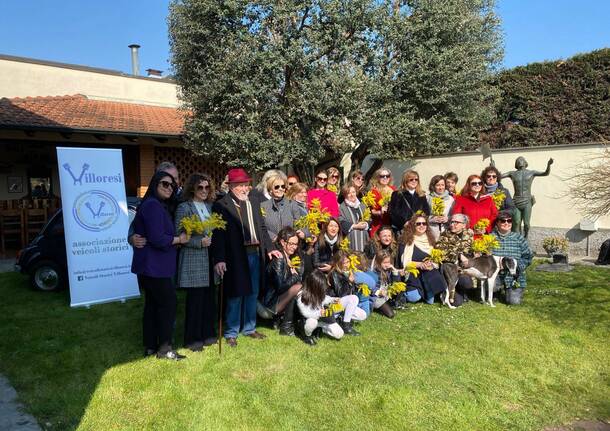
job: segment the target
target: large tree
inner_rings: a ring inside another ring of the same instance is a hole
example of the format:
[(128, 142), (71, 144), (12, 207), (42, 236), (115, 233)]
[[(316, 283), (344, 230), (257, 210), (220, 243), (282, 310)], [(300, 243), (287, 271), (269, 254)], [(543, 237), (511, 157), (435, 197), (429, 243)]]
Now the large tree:
[(343, 0), (294, 1), (198, 0), (175, 0), (171, 6), (169, 22), (172, 59), (184, 106), (189, 114), (186, 130), (186, 146), (231, 165), (244, 165), (258, 170), (289, 163), (303, 171), (325, 157), (337, 157), (351, 150), (356, 167), (371, 152), (384, 157), (408, 158), (414, 154), (455, 149), (474, 138), (476, 130), (488, 121), (494, 108), (495, 92), (486, 84), (501, 55), (498, 25), (491, 0), (411, 0), (407, 1)]

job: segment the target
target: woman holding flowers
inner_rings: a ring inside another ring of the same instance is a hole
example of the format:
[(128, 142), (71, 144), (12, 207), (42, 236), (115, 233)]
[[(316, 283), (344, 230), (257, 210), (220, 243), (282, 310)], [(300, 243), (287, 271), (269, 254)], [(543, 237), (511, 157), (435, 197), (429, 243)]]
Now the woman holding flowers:
[(383, 166), (375, 172), (371, 181), (371, 189), (374, 199), (374, 205), (371, 209), (372, 218), (370, 234), (372, 238), (381, 226), (389, 226), (391, 223), (388, 207), (392, 194), (397, 189), (392, 185), (393, 181), (391, 171)]
[(177, 277), (177, 287), (187, 289), (185, 309), (184, 345), (192, 351), (201, 351), (205, 344), (209, 345), (215, 342), (214, 326), (215, 318), (215, 296), (210, 279), (209, 250), (211, 243), (211, 231), (199, 233), (192, 233), (187, 221), (193, 220), (203, 222), (209, 219), (211, 215), (211, 208), (215, 195), (215, 188), (210, 175), (197, 173), (191, 175), (187, 181), (183, 194), (186, 200), (177, 207), (175, 218), (175, 229), (177, 234), (184, 231), (191, 234), (189, 241), (182, 247), (179, 253)]
[(327, 189), (332, 192), (337, 196), (340, 194), (341, 185), (340, 184), (340, 173), (339, 169), (333, 166), (334, 167), (329, 167), (326, 171), (328, 178)]
[(466, 184), (457, 198), (452, 210), (451, 214), (464, 214), (468, 216), (475, 235), (480, 235), (491, 232), (498, 211), (492, 197), (483, 193), (483, 182), (479, 175), (473, 174), (468, 177)]
[[(285, 197), (286, 187), (286, 181), (284, 176), (276, 175), (272, 175), (267, 179), (266, 190), (271, 198), (261, 203), (261, 210), (270, 239), (274, 242), (280, 230), (286, 226), (293, 227), (295, 221), (302, 215), (297, 203)], [(299, 237), (304, 238), (304, 232), (298, 231)]]
[[(373, 262), (373, 269), (377, 276), (377, 282), (371, 293), (371, 300), (373, 308), (386, 317), (391, 318), (395, 317), (395, 312), (393, 308), (390, 304), (389, 287), (392, 283), (401, 281), (401, 271), (396, 269), (393, 265), (393, 260), (391, 255), (388, 251), (380, 250), (376, 255)], [(402, 271), (403, 276), (405, 271)]]
[(280, 335), (294, 336), (294, 310), (296, 297), (301, 288), (303, 272), (303, 263), (298, 253), (299, 239), (295, 230), (290, 227), (285, 227), (277, 234), (276, 245), (282, 254), (281, 258), (274, 257), (267, 265), (267, 287), (263, 294), (262, 304), (276, 317), (280, 319), (279, 329)]
[(361, 334), (353, 328), (351, 321), (353, 319), (359, 321), (365, 320), (367, 316), (366, 312), (362, 309), (358, 307), (360, 301), (357, 295), (358, 288), (355, 277), (356, 268), (354, 260), (346, 251), (340, 250), (333, 257), (332, 269), (329, 275), (330, 288), (329, 291), (331, 295), (340, 298), (339, 303), (345, 308), (345, 312), (341, 326), (343, 330), (346, 334), (356, 336)]
[[(305, 183), (297, 182), (290, 186), (286, 193), (286, 197), (292, 201), (296, 206), (300, 218), (306, 216), (308, 212), (307, 205), (307, 193), (308, 189)], [(314, 252), (314, 244), (317, 240), (318, 236), (312, 234), (307, 226), (300, 230), (304, 233), (305, 241), (301, 241), (301, 250), (304, 262), (305, 274), (309, 274), (313, 269), (313, 260), (312, 256)]]
[(515, 208), (510, 192), (502, 185), (500, 181), (501, 175), (498, 169), (494, 166), (490, 165), (483, 170), (481, 176), (484, 181), (485, 194), (487, 194), (491, 196), (498, 211), (507, 210), (512, 213)]
[(329, 177), (325, 170), (319, 170), (316, 174), (313, 188), (308, 191), (307, 198), (307, 205), (309, 209), (311, 207), (311, 203), (314, 199), (318, 199), (320, 201), (322, 210), (327, 211), (333, 217), (339, 217), (339, 208), (335, 192), (328, 190), (327, 187)]
[(300, 312), (304, 319), (303, 331), (304, 333), (303, 341), (307, 344), (312, 346), (317, 343), (317, 337), (314, 336), (314, 332), (318, 327), (323, 332), (329, 336), (336, 339), (341, 339), (344, 334), (342, 327), (338, 324), (336, 318), (342, 311), (348, 315), (348, 319), (351, 320), (354, 309), (353, 303), (350, 305), (349, 310), (340, 304), (340, 298), (327, 295), (328, 285), (328, 281), (326, 275), (318, 269), (309, 274), (306, 278), (302, 288), (297, 297), (297, 305)]
[(405, 171), (402, 178), (401, 189), (393, 192), (389, 205), (389, 212), (392, 225), (396, 232), (402, 231), (406, 226), (409, 221), (417, 211), (422, 211), (426, 214), (430, 214), (430, 209), (424, 192), (421, 188), (419, 174), (415, 171), (410, 169)]
[(342, 194), (344, 198), (344, 202), (340, 206), (340, 212), (339, 221), (342, 229), (343, 235), (349, 238), (351, 248), (356, 251), (362, 252), (369, 240), (368, 229), (369, 231), (370, 211), (358, 198), (356, 188), (351, 182), (342, 188)]
[(403, 268), (407, 268), (412, 263), (420, 272), (418, 277), (409, 277), (407, 281), (407, 290), (417, 289), (421, 297), (429, 304), (434, 303), (434, 296), (445, 291), (447, 287), (445, 280), (439, 270), (439, 265), (431, 260), (432, 251), (435, 244), (435, 240), (433, 235), (428, 228), (428, 221), (426, 216), (420, 213), (414, 215), (403, 231), (402, 239), (402, 243), (399, 249), (399, 254)]
[(340, 226), (339, 221), (335, 218), (330, 218), (330, 220), (322, 225), (321, 232), (317, 240), (314, 245), (313, 262), (314, 269), (319, 269), (326, 273), (330, 272), (332, 267), (331, 265), (334, 254), (339, 251), (339, 246), (343, 238), (340, 232)]
[(155, 355), (161, 359), (177, 360), (185, 358), (172, 349), (172, 342), (177, 300), (173, 278), (176, 272), (176, 245), (188, 243), (189, 239), (187, 233), (176, 235), (174, 224), (169, 212), (167, 205), (177, 187), (173, 177), (167, 172), (157, 171), (152, 178), (147, 191), (133, 221), (134, 233), (147, 238), (146, 244), (142, 248), (134, 247), (131, 271), (137, 275), (139, 288), (144, 292), (143, 332), (145, 356)]
[(448, 217), (455, 201), (446, 189), (446, 181), (443, 175), (436, 175), (432, 177), (429, 186), (429, 194), (427, 198), (431, 211), (429, 218), (429, 229), (433, 234), (435, 239), (439, 239), (440, 233), (446, 229), (448, 222)]

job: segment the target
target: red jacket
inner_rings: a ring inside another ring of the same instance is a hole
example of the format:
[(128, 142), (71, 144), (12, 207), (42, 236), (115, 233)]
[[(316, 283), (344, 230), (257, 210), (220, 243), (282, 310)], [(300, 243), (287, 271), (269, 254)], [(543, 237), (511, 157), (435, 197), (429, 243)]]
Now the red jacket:
[(471, 196), (463, 196), (461, 195), (456, 197), (456, 201), (452, 210), (452, 214), (456, 214), (460, 213), (468, 216), (470, 220), (470, 226), (471, 230), (480, 219), (485, 218), (489, 219), (490, 223), (486, 230), (489, 234), (494, 226), (497, 215), (497, 209), (493, 200), (490, 195), (480, 195), (478, 200)]

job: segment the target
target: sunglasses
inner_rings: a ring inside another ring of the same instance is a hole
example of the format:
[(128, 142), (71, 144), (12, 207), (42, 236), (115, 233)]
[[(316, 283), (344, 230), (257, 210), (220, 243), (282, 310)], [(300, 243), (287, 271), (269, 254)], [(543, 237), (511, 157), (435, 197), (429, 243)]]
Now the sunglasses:
[(419, 178), (410, 178), (409, 177), (408, 182), (418, 182), (419, 180)]
[(512, 219), (510, 218), (507, 218), (503, 219), (498, 219), (499, 223), (512, 223)]
[(288, 182), (288, 186), (290, 187), (294, 185), (295, 184), (297, 183), (295, 182)]
[(326, 177), (316, 177), (316, 180), (322, 182), (324, 182), (328, 180), (328, 178)]
[(474, 181), (476, 182), (471, 182), (470, 185), (473, 186), (482, 186), (483, 183), (480, 181)]
[(172, 190), (175, 188), (175, 184), (172, 182), (167, 181), (163, 180), (158, 183), (165, 189), (167, 189), (171, 188)]
[(452, 220), (451, 219), (450, 224), (463, 224), (463, 222), (461, 221), (456, 220)]
[(427, 222), (416, 222), (415, 225), (418, 226), (427, 226)]
[(208, 185), (198, 185), (197, 187), (197, 191), (209, 190), (210, 188), (210, 186)]
[(273, 188), (274, 190), (278, 190), (280, 189), (285, 190), (286, 186), (283, 184), (279, 185), (275, 185)]
[(340, 175), (334, 174), (329, 177), (333, 178), (339, 178), (339, 176)]
[(493, 174), (490, 174), (485, 176), (488, 178), (497, 178), (497, 175)]
[(357, 177), (352, 178), (355, 180), (362, 180), (365, 178), (361, 176), (357, 176)]
[(389, 174), (383, 174), (379, 175), (379, 178), (384, 178), (386, 179), (391, 177), (391, 175)]

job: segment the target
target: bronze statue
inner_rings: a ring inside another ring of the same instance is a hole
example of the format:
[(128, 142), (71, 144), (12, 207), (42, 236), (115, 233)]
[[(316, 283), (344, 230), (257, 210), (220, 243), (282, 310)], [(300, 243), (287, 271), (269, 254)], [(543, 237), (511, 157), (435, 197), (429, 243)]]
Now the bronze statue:
[[(548, 159), (546, 170), (543, 172), (526, 169), (528, 165), (524, 157), (520, 156), (515, 160), (515, 171), (511, 171), (507, 173), (503, 174), (501, 178), (511, 178), (514, 188), (514, 192), (513, 201), (516, 207), (513, 215), (513, 219), (512, 231), (521, 233), (527, 238), (530, 226), (530, 222), (532, 207), (535, 203), (535, 199), (531, 194), (531, 188), (534, 177), (539, 176), (549, 176), (551, 167), (553, 163), (553, 158)], [(523, 229), (520, 227), (523, 220)]]

